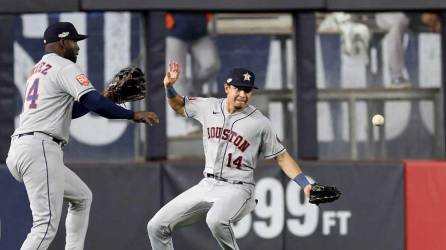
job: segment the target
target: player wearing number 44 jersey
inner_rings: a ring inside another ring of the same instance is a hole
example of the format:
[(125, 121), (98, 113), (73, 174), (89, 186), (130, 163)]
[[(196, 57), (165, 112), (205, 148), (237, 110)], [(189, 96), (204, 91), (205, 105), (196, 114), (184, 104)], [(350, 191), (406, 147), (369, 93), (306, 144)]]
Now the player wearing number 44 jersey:
[(148, 223), (148, 232), (151, 243), (153, 249), (173, 249), (172, 232), (177, 226), (184, 226), (205, 219), (210, 230), (222, 249), (239, 249), (230, 223), (236, 222), (249, 213), (255, 208), (254, 187), (254, 180), (253, 173), (256, 167), (256, 162), (260, 155), (267, 159), (274, 158), (286, 175), (297, 182), (308, 197), (310, 193), (311, 185), (296, 162), (287, 152), (280, 142), (272, 128), (271, 122), (259, 110), (248, 104), (252, 96), (252, 90), (256, 88), (254, 84), (255, 78), (254, 73), (248, 70), (239, 68), (232, 70), (227, 79), (224, 87), (226, 94), (226, 98), (222, 99), (213, 98), (183, 97), (177, 94), (173, 86), (179, 75), (179, 64), (171, 63), (164, 79), (169, 105), (179, 114), (199, 121), (203, 127), (203, 141), (206, 163), (204, 171), (204, 178), (196, 185), (181, 194), (162, 207)]
[(27, 81), (26, 93), (23, 110), (20, 116), (20, 124), (12, 136), (11, 144), (6, 162), (10, 172), (18, 181), (24, 183), (28, 196), (33, 219), (32, 227), (21, 248), (26, 250), (47, 249), (56, 234), (60, 219), (64, 200), (69, 203), (66, 221), (66, 244), (65, 249), (83, 249), (88, 225), (90, 207), (92, 200), (92, 193), (86, 184), (73, 172), (64, 165), (62, 146), (68, 142), (69, 128), (71, 120), (82, 116), (91, 111), (110, 119), (125, 119), (146, 123), (159, 122), (156, 113), (142, 111), (136, 112), (122, 108), (98, 93), (85, 75), (75, 63), (79, 49), (77, 41), (85, 39), (87, 35), (79, 35), (72, 23), (60, 22), (48, 27), (44, 34), (45, 54), (33, 69)]

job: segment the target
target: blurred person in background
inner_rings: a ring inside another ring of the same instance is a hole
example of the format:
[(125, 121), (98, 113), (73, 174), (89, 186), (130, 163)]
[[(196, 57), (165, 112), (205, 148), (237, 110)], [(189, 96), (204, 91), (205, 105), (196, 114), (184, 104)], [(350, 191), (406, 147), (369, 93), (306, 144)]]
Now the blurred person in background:
[[(188, 79), (184, 73), (178, 80), (178, 88), (180, 92), (186, 96), (196, 96), (202, 94), (204, 84), (215, 80), (215, 78), (221, 67), (221, 64), (217, 49), (213, 41), (208, 32), (208, 23), (212, 21), (213, 15), (206, 12), (167, 12), (165, 18), (166, 27), (168, 31), (166, 41), (166, 62), (176, 61), (185, 68), (189, 67), (191, 73)], [(191, 121), (187, 121), (177, 116), (169, 108), (168, 113), (168, 124), (176, 124), (175, 129), (168, 130), (168, 134), (180, 133), (185, 134), (199, 130), (199, 126), (195, 123)], [(189, 66), (187, 58), (189, 54), (190, 58), (190, 64)], [(211, 91), (212, 87), (209, 83), (209, 94)]]
[(409, 29), (420, 32), (440, 32), (441, 28), (441, 23), (438, 15), (432, 13), (400, 12), (385, 12), (381, 13), (377, 13), (375, 17), (378, 28), (383, 29), (386, 33), (386, 39), (389, 64), (389, 68), (391, 80), (391, 86), (399, 88), (406, 87), (410, 87), (411, 85), (408, 79), (404, 76), (405, 52), (403, 38), (406, 33)]
[(349, 13), (343, 12), (335, 12), (324, 15), (322, 15), (323, 19), (318, 27), (318, 32), (325, 32), (330, 33), (338, 31), (340, 32), (341, 44), (341, 52), (350, 57), (354, 57), (358, 58), (366, 64), (370, 61), (368, 57), (371, 34), (369, 27), (367, 25), (360, 22), (357, 17), (359, 15), (353, 15)]

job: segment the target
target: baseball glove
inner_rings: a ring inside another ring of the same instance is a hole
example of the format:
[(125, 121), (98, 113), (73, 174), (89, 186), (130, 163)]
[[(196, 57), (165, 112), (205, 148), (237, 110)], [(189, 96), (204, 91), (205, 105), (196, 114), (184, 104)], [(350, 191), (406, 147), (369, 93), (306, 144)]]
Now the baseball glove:
[(311, 188), (309, 202), (313, 204), (319, 205), (321, 203), (327, 203), (332, 202), (340, 198), (341, 194), (341, 192), (334, 186), (325, 186), (318, 183), (314, 183)]
[(131, 66), (125, 68), (121, 70), (114, 76), (109, 85), (105, 90), (105, 96), (112, 100), (114, 102), (120, 104), (122, 103), (144, 99), (146, 92), (146, 82), (144, 76), (144, 74), (140, 68)]

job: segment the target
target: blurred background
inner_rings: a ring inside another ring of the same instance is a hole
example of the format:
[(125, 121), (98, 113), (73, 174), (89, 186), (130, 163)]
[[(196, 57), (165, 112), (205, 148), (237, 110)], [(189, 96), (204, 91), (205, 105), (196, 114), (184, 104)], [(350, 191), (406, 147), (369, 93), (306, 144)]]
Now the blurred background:
[[(312, 180), (338, 186), (344, 194), (338, 202), (318, 207), (309, 204), (300, 193), (299, 187), (288, 180), (271, 160), (260, 162), (256, 172), (256, 197), (259, 201), (256, 210), (233, 226), (241, 249), (297, 249), (446, 250), (444, 202), (441, 197), (446, 191), (444, 99), (446, 28), (446, 3), (442, 1), (301, 0), (191, 1), (134, 1), (69, 0), (62, 3), (46, 0), (12, 2), (0, 0), (0, 156), (0, 249), (19, 249), (31, 225), (31, 214), (24, 187), (13, 179), (5, 165), (10, 139), (21, 111), (27, 75), (43, 53), (43, 32), (49, 24), (59, 21), (71, 21), (80, 33), (90, 37), (80, 43), (79, 64), (98, 91), (102, 91), (117, 71), (129, 65), (140, 66), (146, 74), (148, 94), (145, 100), (124, 104), (128, 109), (157, 111), (161, 119), (160, 124), (150, 127), (123, 121), (111, 121), (91, 113), (72, 122), (69, 143), (64, 148), (65, 163), (90, 186), (94, 196), (85, 249), (151, 249), (145, 225), (162, 205), (201, 179), (204, 160), (201, 125), (176, 116), (168, 107), (162, 82), (167, 63), (172, 60), (180, 62), (183, 72), (175, 88), (181, 94), (191, 96), (224, 97), (223, 85), (227, 74), (234, 67), (248, 68), (255, 73), (257, 86), (252, 103), (271, 119), (280, 139)], [(204, 222), (173, 233), (176, 249), (219, 249)], [(50, 249), (64, 249), (64, 222)], [(372, 126), (371, 119), (376, 113), (385, 116), (384, 126)]]

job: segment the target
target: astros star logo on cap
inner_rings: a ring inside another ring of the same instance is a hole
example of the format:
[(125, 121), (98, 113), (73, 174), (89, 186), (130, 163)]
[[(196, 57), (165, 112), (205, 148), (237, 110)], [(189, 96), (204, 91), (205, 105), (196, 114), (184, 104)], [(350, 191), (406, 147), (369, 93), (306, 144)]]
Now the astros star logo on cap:
[(243, 75), (244, 77), (244, 81), (250, 81), (251, 76), (248, 72), (244, 74)]

